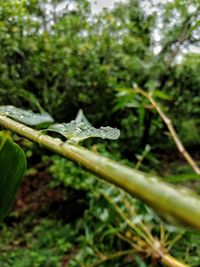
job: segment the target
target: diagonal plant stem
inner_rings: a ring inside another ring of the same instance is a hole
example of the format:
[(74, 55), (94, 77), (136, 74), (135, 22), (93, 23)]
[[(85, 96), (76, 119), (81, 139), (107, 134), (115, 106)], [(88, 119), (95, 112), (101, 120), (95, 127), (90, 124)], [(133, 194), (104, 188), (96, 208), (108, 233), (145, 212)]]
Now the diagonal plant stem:
[(7, 129), (20, 135), (76, 163), (80, 165), (108, 182), (116, 185), (132, 195), (133, 196), (138, 198), (161, 213), (169, 218), (174, 218), (179, 221), (194, 228), (200, 229), (200, 197), (195, 193), (184, 188), (178, 188), (163, 181), (157, 177), (143, 172), (138, 171), (123, 164), (114, 161), (99, 155), (87, 149), (77, 145), (71, 145), (66, 142), (62, 142), (60, 139), (51, 137), (15, 121), (0, 114), (0, 125)]
[(145, 158), (149, 152), (150, 150), (150, 146), (148, 145), (146, 145), (144, 150), (141, 156), (137, 162), (135, 166), (135, 169), (139, 170)]
[(139, 88), (134, 88), (135, 91), (140, 94), (147, 98), (151, 103), (158, 113), (166, 125), (180, 153), (185, 159), (194, 171), (198, 174), (200, 174), (200, 169), (197, 164), (190, 155), (185, 148), (182, 142), (176, 132), (173, 126), (172, 122), (167, 115), (166, 115), (157, 102), (156, 102), (151, 93), (148, 93), (143, 90)]

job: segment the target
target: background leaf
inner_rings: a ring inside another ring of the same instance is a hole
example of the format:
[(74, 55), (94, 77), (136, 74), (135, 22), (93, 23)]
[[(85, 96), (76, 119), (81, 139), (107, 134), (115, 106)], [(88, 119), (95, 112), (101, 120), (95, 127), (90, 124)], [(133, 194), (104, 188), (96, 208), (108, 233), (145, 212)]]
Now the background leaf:
[(15, 120), (30, 126), (45, 127), (46, 127), (54, 121), (52, 117), (46, 112), (40, 113), (42, 114), (36, 113), (35, 113), (29, 110), (30, 111), (22, 110), (24, 109), (14, 107), (14, 106), (9, 105), (7, 106), (0, 106), (0, 114), (7, 116)]
[(24, 153), (20, 147), (11, 140), (7, 133), (1, 131), (0, 136), (0, 222), (2, 222), (5, 217), (8, 213), (15, 198), (16, 193), (24, 174), (26, 167), (26, 158)]

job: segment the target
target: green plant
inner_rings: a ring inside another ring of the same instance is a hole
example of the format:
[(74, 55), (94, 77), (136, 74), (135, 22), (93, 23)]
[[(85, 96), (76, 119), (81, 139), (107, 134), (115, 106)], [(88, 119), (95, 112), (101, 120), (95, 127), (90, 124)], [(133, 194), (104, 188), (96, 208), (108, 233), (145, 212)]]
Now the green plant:
[[(163, 182), (157, 178), (145, 174), (103, 157), (80, 146), (68, 143), (68, 142), (63, 143), (61, 139), (53, 138), (30, 128), (12, 120), (3, 115), (0, 115), (0, 123), (2, 126), (46, 147), (51, 150), (83, 166), (95, 174), (109, 182), (113, 183), (124, 189), (126, 191), (136, 196), (145, 201), (154, 208), (169, 215), (199, 228), (199, 221), (200, 212), (195, 202), (200, 201), (198, 196), (193, 196), (195, 200), (189, 201), (193, 199), (190, 191), (179, 190)], [(25, 120), (25, 117), (20, 118), (21, 114), (19, 111), (18, 120)]]
[[(149, 204), (158, 211), (163, 213), (167, 219), (176, 219), (197, 228), (200, 227), (199, 222), (200, 212), (197, 203), (200, 201), (198, 196), (185, 189), (183, 190), (166, 184), (157, 178), (138, 171), (109, 159), (83, 148), (75, 143), (71, 144), (71, 139), (67, 142), (63, 143), (60, 139), (51, 137), (44, 134), (44, 130), (39, 132), (28, 127), (5, 116), (6, 115), (12, 117), (14, 111), (16, 120), (21, 121), (26, 121), (26, 116), (30, 116), (21, 110), (13, 109), (9, 111), (5, 109), (1, 111), (0, 122), (2, 126), (46, 147), (80, 164), (95, 174), (109, 182), (117, 185), (133, 195), (135, 195)], [(122, 228), (125, 222), (129, 228), (138, 235), (138, 241), (131, 245), (131, 250), (116, 253), (116, 258), (133, 252), (137, 248), (137, 242), (141, 245), (142, 252), (149, 253), (152, 258), (161, 258), (161, 261), (169, 266), (185, 266), (173, 259), (162, 246), (162, 237), (158, 245), (157, 239), (153, 237), (150, 230), (142, 224), (138, 227), (134, 220), (138, 220), (132, 204), (128, 201), (127, 212), (115, 203), (107, 194), (107, 187), (105, 183), (103, 192), (99, 186), (95, 193), (97, 199), (102, 197), (112, 205), (116, 213), (113, 217), (109, 218), (110, 211), (105, 209), (103, 204), (103, 210), (97, 209), (101, 220), (105, 221), (110, 226), (114, 217), (119, 216), (123, 219)], [(71, 129), (81, 141), (82, 133), (79, 137), (80, 126), (88, 126), (80, 128), (88, 133), (90, 128), (93, 133), (93, 128), (86, 123), (78, 121), (75, 121), (75, 128)], [(107, 256), (102, 254), (99, 261), (90, 266), (96, 266), (106, 261), (112, 260), (115, 256)], [(94, 188), (91, 178), (88, 178), (88, 182), (79, 184), (81, 189), (88, 187)], [(126, 204), (126, 196), (117, 192), (116, 197), (123, 198)], [(51, 132), (53, 128), (57, 132), (56, 123), (54, 127), (50, 126)], [(61, 135), (65, 130), (65, 124), (63, 124)], [(71, 180), (66, 179), (65, 182), (70, 185)], [(67, 138), (70, 130), (66, 127)], [(107, 135), (108, 138), (113, 137), (113, 131), (111, 135)], [(38, 123), (40, 125), (40, 116), (38, 115)], [(88, 240), (90, 245), (93, 240)], [(86, 120), (83, 115), (82, 120)], [(31, 115), (29, 122), (31, 124)], [(125, 240), (122, 234), (122, 240)], [(129, 239), (129, 245), (132, 243)], [(136, 217), (131, 220), (132, 216)], [(112, 192), (112, 196), (116, 193)], [(58, 132), (60, 133), (60, 126)], [(70, 138), (72, 133), (70, 131)], [(83, 137), (85, 138), (85, 133)], [(106, 135), (101, 137), (106, 137)]]
[[(95, 196), (97, 187), (107, 194), (108, 184), (103, 187), (103, 182), (70, 161), (55, 155), (49, 158), (52, 152), (42, 149), (49, 145), (45, 140), (52, 142), (51, 150), (55, 151), (61, 145), (68, 157), (80, 165), (88, 166), (87, 161), (91, 161), (90, 170), (102, 163), (96, 173), (105, 169), (101, 155), (131, 167), (139, 168), (153, 177), (171, 175), (167, 181), (183, 183), (199, 192), (199, 175), (190, 174), (191, 170), (179, 157), (173, 148), (174, 144), (166, 128), (148, 100), (137, 94), (131, 95), (133, 82), (148, 91), (154, 90), (154, 97), (162, 99), (163, 109), (172, 119), (174, 127), (194, 160), (198, 163), (199, 127), (199, 54), (189, 53), (191, 47), (199, 47), (199, 2), (195, 0), (175, 0), (161, 3), (157, 1), (131, 0), (116, 4), (112, 10), (105, 10), (98, 14), (91, 14), (90, 1), (62, 0), (0, 0), (0, 105), (12, 105), (25, 108), (31, 108), (35, 113), (40, 103), (59, 122), (70, 122), (78, 109), (83, 107), (94, 126), (92, 132), (83, 131), (81, 124), (73, 123), (51, 126), (46, 132), (46, 127), (53, 122), (51, 116), (41, 110), (44, 121), (38, 124), (38, 119), (42, 114), (25, 113), (29, 115), (18, 128), (11, 128), (19, 133), (18, 137), (14, 134), (12, 138), (24, 148), (28, 159), (28, 170), (25, 175), (37, 175), (44, 182), (47, 175), (44, 171), (45, 166), (49, 164), (48, 172), (55, 177), (51, 182), (52, 187), (64, 187), (68, 190), (65, 201), (73, 194), (90, 210), (90, 215), (79, 222), (83, 227), (76, 228), (80, 239), (74, 238), (74, 245), (78, 259), (72, 264), (83, 266), (80, 258), (84, 259), (84, 264), (99, 264), (103, 266), (120, 266), (121, 260), (126, 265), (159, 265), (160, 259), (156, 258), (151, 248), (138, 237), (139, 245), (134, 253), (130, 244), (119, 239), (115, 233), (119, 233), (127, 237), (121, 226), (124, 220), (113, 210), (113, 206), (101, 196), (95, 204)], [(27, 250), (25, 265), (33, 265), (29, 259), (39, 265), (56, 265), (57, 252), (52, 253), (52, 259), (49, 258), (50, 253), (42, 249), (43, 256), (39, 255), (40, 243), (32, 255), (30, 246), (25, 242)], [(105, 131), (96, 130), (104, 124), (121, 128), (121, 138), (116, 142), (105, 141), (101, 144), (95, 144), (100, 139), (90, 140), (89, 136), (94, 135), (104, 137)], [(153, 226), (145, 222), (152, 235), (164, 244), (164, 253), (168, 245), (160, 240), (155, 213), (151, 218)], [(139, 198), (149, 202), (153, 187), (159, 188), (155, 181), (147, 184), (151, 192), (145, 188), (140, 189)], [(98, 254), (95, 246), (88, 245), (83, 239), (95, 235), (95, 244), (101, 252), (101, 240), (104, 255)], [(111, 219), (116, 219), (116, 225), (112, 225), (112, 230), (103, 222), (101, 216), (106, 218), (108, 211)], [(14, 241), (7, 251), (8, 259), (10, 254), (17, 263), (7, 263), (12, 266), (21, 263), (11, 252), (15, 245)], [(17, 211), (5, 220), (9, 224), (10, 220), (25, 220)], [(20, 137), (21, 132), (27, 138), (32, 137), (35, 142), (40, 144), (40, 149), (34, 142), (26, 148), (28, 141)], [(115, 203), (116, 195), (122, 193), (112, 189), (109, 198)], [(83, 140), (83, 145), (94, 152), (90, 154), (75, 143)], [(129, 211), (121, 200), (118, 207), (129, 215)], [(110, 233), (103, 240), (97, 229)], [(115, 173), (108, 177), (108, 170), (102, 175), (112, 182)], [(161, 190), (160, 194), (154, 200), (156, 204), (166, 191)], [(18, 121), (19, 115), (9, 113), (10, 118)], [(190, 264), (190, 260), (179, 253), (179, 258)], [(23, 124), (42, 130), (34, 132)], [(43, 225), (40, 230), (48, 233), (48, 228)], [(135, 179), (141, 172), (131, 172)], [(134, 178), (134, 195), (138, 194)], [(186, 197), (187, 203), (188, 195), (182, 192), (179, 196)], [(120, 174), (119, 180), (123, 181), (124, 172)], [(148, 249), (140, 253), (139, 248), (145, 249), (146, 244)], [(62, 203), (57, 210), (62, 213)], [(65, 137), (72, 139), (65, 144)], [(183, 246), (183, 250), (188, 250), (190, 246)], [(64, 266), (68, 260), (67, 259), (61, 262)], [(148, 251), (152, 256), (146, 259)], [(34, 115), (36, 119), (36, 125), (32, 119)], [(62, 139), (64, 143), (59, 142), (56, 138)], [(44, 152), (47, 161), (43, 162)], [(84, 192), (85, 199), (79, 196)], [(13, 229), (18, 225), (18, 221), (14, 224)], [(176, 207), (176, 198), (172, 206)], [(92, 215), (98, 213), (98, 219)], [(23, 241), (19, 245), (23, 250)], [(22, 257), (19, 248), (18, 257)], [(30, 183), (35, 184), (30, 176)], [(135, 205), (130, 197), (130, 204)], [(133, 237), (138, 235), (133, 230)], [(78, 246), (81, 242), (80, 254)], [(133, 244), (132, 235), (129, 239)], [(64, 153), (60, 147), (59, 153)], [(190, 238), (197, 244), (196, 239)], [(142, 207), (138, 214), (142, 214)], [(67, 254), (72, 253), (66, 249)], [(151, 151), (147, 151), (150, 145)], [(139, 182), (143, 181), (140, 176)], [(131, 263), (126, 262), (130, 259)]]

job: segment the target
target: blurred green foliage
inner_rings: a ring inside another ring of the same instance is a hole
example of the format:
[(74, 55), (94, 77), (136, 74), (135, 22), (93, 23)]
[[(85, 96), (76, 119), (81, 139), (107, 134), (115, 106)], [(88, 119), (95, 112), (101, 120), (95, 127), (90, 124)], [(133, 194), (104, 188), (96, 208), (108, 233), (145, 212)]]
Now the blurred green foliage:
[[(25, 100), (20, 98), (20, 91), (23, 89), (33, 93), (40, 101), (43, 107), (58, 118), (67, 120), (77, 112), (77, 108), (83, 106), (89, 109), (89, 114), (95, 113), (95, 120), (100, 119), (104, 116), (109, 116), (106, 111), (107, 106), (112, 104), (114, 96), (114, 89), (120, 82), (130, 84), (134, 76), (138, 76), (145, 67), (143, 62), (144, 58), (148, 56), (150, 39), (149, 32), (149, 24), (150, 18), (139, 18), (143, 15), (137, 6), (131, 4), (129, 10), (122, 6), (116, 9), (112, 14), (106, 12), (91, 21), (88, 1), (75, 2), (72, 10), (66, 8), (59, 12), (48, 15), (45, 8), (50, 1), (21, 1), (14, 3), (10, 0), (1, 4), (1, 67), (4, 75), (1, 79), (1, 102), (23, 106)], [(146, 78), (140, 75), (140, 81)], [(52, 5), (58, 5), (52, 1)]]
[[(35, 225), (34, 220), (31, 216), (31, 218), (25, 219), (23, 223), (19, 224), (14, 228), (8, 228), (5, 225), (1, 231), (2, 237), (0, 244), (0, 249), (1, 253), (0, 260), (0, 266), (4, 267), (16, 265), (14, 266), (18, 267), (43, 267), (53, 267), (60, 266), (61, 261), (64, 260), (64, 254), (72, 248), (72, 243), (76, 234), (74, 229), (68, 224), (63, 225), (61, 222), (48, 219), (42, 219)], [(45, 231), (47, 233), (43, 235)]]
[[(5, 1), (1, 0), (0, 11), (0, 105), (12, 104), (18, 107), (34, 106), (36, 97), (40, 103), (56, 120), (67, 122), (74, 118), (79, 108), (83, 108), (93, 124), (99, 125), (122, 126), (122, 138), (126, 139), (126, 146), (122, 149), (126, 151), (126, 156), (130, 156), (129, 148), (137, 149), (144, 148), (147, 143), (163, 142), (162, 125), (152, 111), (146, 108), (143, 102), (138, 105), (138, 99), (131, 96), (125, 102), (119, 101), (115, 90), (119, 88), (132, 88), (133, 82), (146, 90), (157, 89), (158, 96), (169, 96), (168, 106), (172, 118), (178, 126), (183, 115), (188, 117), (195, 116), (194, 124), (198, 126), (199, 100), (198, 96), (199, 84), (199, 66), (200, 58), (199, 54), (188, 54), (181, 63), (176, 64), (176, 58), (180, 53), (182, 46), (188, 47), (192, 44), (198, 45), (199, 28), (198, 19), (199, 2), (185, 0), (185, 5), (180, 1), (163, 4), (149, 3), (149, 13), (146, 12), (146, 1), (130, 0), (126, 3), (118, 3), (112, 11), (106, 10), (99, 14), (92, 16), (89, 1), (85, 0), (80, 1), (44, 0)], [(160, 37), (159, 41), (151, 36), (155, 30)], [(157, 46), (161, 47), (157, 56), (152, 50)], [(177, 17), (176, 21), (168, 19), (172, 16)]]

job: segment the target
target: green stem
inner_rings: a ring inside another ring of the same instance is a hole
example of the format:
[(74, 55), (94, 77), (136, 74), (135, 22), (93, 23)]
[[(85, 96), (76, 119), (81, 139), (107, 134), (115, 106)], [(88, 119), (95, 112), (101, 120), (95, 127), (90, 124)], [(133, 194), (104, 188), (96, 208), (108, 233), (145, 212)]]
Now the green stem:
[(79, 164), (106, 181), (116, 185), (123, 189), (129, 193), (145, 202), (156, 210), (176, 219), (181, 222), (191, 226), (200, 230), (200, 197), (191, 191), (183, 188), (181, 189), (164, 182), (160, 179), (152, 175), (147, 174), (131, 168), (127, 166), (101, 156), (80, 146), (71, 145), (66, 142), (63, 142), (59, 139), (50, 137), (20, 123), (16, 122), (0, 114), (0, 123), (3, 127), (12, 131), (57, 153)]
[(119, 257), (125, 256), (130, 254), (134, 254), (132, 253), (136, 252), (132, 249), (129, 250), (119, 251), (111, 255), (104, 258), (105, 259), (100, 260), (97, 262), (91, 265), (90, 266), (90, 267), (94, 267), (98, 266), (103, 263), (107, 261), (109, 261)]

